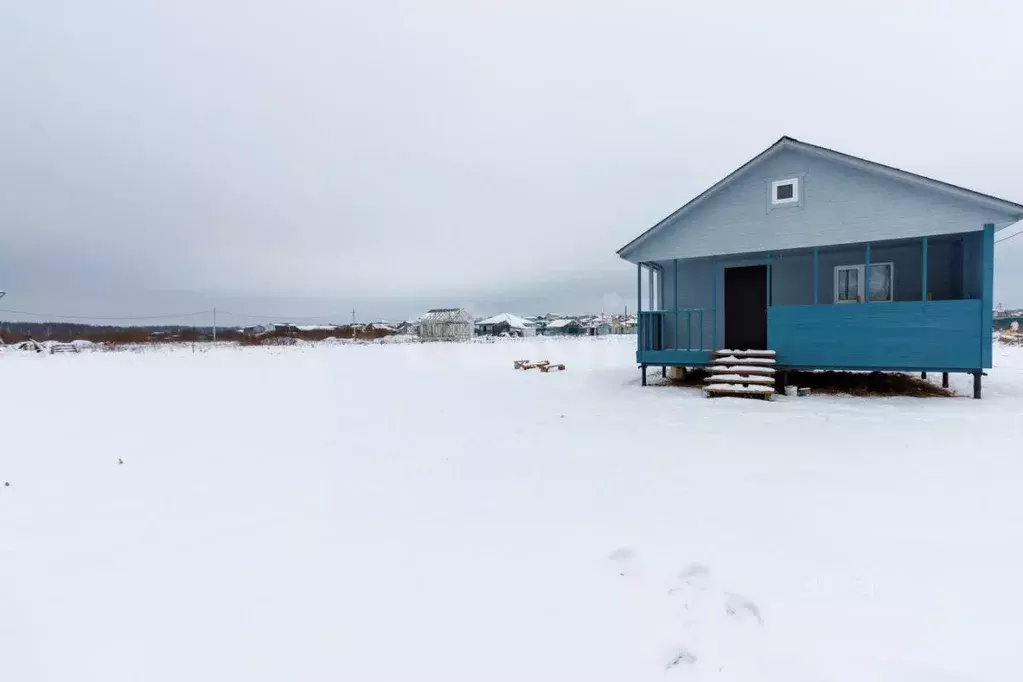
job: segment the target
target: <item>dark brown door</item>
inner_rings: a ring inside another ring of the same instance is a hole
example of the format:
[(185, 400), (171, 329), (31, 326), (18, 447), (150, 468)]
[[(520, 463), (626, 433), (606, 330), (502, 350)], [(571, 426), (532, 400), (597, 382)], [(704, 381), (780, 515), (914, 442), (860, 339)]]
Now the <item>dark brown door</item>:
[(749, 349), (764, 350), (767, 346), (767, 266), (725, 268), (725, 312), (725, 344), (728, 349), (744, 350)]

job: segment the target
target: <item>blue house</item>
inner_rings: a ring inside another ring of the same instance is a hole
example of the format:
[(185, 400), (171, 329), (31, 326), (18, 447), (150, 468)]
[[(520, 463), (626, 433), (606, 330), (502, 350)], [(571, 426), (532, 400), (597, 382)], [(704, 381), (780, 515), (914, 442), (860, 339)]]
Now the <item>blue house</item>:
[(1022, 205), (783, 136), (780, 140), (619, 250), (621, 258), (637, 265), (640, 310), (637, 357), (645, 383), (647, 367), (690, 367), (710, 365), (715, 349), (773, 349), (778, 368), (942, 372), (947, 386), (948, 372), (973, 373), (975, 397), (980, 397), (982, 370), (991, 367), (994, 233), (1023, 219)]

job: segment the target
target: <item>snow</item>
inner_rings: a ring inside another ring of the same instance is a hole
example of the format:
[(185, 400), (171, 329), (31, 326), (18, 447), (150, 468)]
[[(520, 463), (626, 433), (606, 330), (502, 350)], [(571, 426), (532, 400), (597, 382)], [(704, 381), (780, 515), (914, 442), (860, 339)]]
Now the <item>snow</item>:
[[(0, 550), (0, 668), (4, 680), (134, 682), (327, 680), (564, 681), (1002, 682), (1023, 674), (1023, 497), (1018, 493), (1023, 467), (1012, 429), (1023, 407), (1023, 349), (999, 349), (981, 401), (970, 400), (971, 377), (952, 375), (960, 399), (823, 397), (768, 401), (705, 397), (699, 388), (639, 385), (633, 336), (469, 344), (366, 344), (247, 348), (187, 346), (118, 353), (2, 354), (4, 441), (0, 464)], [(542, 357), (570, 365), (570, 372), (545, 374), (512, 370), (519, 357)]]
[(555, 329), (565, 327), (572, 324), (578, 322), (573, 319), (557, 319), (550, 322), (546, 325), (546, 328), (551, 329)]
[(479, 325), (494, 325), (504, 323), (508, 323), (510, 327), (520, 329), (535, 326), (533, 323), (519, 316), (509, 313), (502, 313), (476, 323)]
[(773, 365), (775, 362), (774, 358), (758, 357), (746, 357), (740, 358), (733, 356), (715, 358), (712, 362), (714, 364), (733, 364), (744, 363), (748, 365)]

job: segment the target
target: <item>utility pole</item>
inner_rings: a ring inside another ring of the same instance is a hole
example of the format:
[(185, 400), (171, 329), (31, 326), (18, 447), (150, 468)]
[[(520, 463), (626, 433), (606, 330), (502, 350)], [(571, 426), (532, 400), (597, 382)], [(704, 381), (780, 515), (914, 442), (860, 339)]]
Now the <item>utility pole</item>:
[(215, 307), (213, 309), (213, 342), (215, 343), (217, 340), (217, 311)]
[(352, 325), (354, 326), (356, 322), (356, 311), (354, 308), (351, 312), (352, 316)]

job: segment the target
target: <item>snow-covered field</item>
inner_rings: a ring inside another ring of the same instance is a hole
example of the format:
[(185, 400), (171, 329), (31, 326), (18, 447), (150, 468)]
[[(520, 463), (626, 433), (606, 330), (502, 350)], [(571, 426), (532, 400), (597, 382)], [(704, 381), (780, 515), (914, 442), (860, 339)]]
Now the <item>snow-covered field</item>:
[[(639, 387), (630, 338), (457, 345), (383, 345), (159, 351), (55, 356), (7, 353), (0, 356), (2, 437), (0, 500), (0, 679), (16, 682), (337, 681), (718, 680), (960, 682), (1023, 679), (1023, 458), (1013, 436), (1023, 405), (1023, 350), (995, 349), (997, 367), (985, 383), (985, 399), (780, 398), (774, 403), (733, 399), (706, 400), (694, 389)], [(512, 361), (524, 358), (566, 362), (566, 373), (515, 372)], [(963, 396), (969, 395), (969, 377), (953, 377)]]

